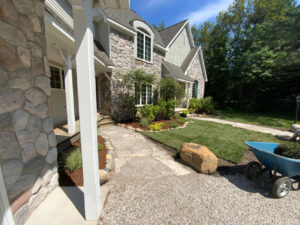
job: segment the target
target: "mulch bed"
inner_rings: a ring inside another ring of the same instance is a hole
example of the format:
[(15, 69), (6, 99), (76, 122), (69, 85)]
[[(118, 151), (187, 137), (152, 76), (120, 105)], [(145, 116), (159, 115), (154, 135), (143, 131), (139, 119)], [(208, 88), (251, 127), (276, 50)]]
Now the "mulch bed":
[[(83, 186), (83, 170), (82, 168), (74, 171), (72, 172), (60, 166), (58, 171), (59, 173), (59, 185), (62, 186)], [(98, 144), (102, 144), (103, 145), (103, 149), (100, 151), (98, 151), (98, 157), (99, 165), (99, 169), (104, 169), (106, 166), (106, 155), (108, 151), (108, 150), (105, 144), (105, 140), (100, 136), (98, 136)], [(73, 144), (75, 146), (79, 146), (80, 144), (80, 142), (78, 141)], [(58, 157), (58, 161), (60, 161), (60, 159), (61, 155), (59, 153)]]
[[(169, 122), (174, 121), (172, 122), (177, 122), (178, 119), (174, 118), (173, 118), (169, 120), (154, 121), (150, 123), (149, 124), (149, 125), (157, 123), (163, 123), (164, 125), (163, 129), (161, 131), (168, 129), (172, 128), (171, 127), (169, 123)], [(145, 127), (141, 126), (140, 122), (127, 122), (123, 123), (127, 126), (130, 126), (134, 128), (138, 128), (144, 131), (148, 131), (151, 130), (147, 127)], [(182, 127), (183, 125), (184, 124), (180, 125), (177, 127)]]

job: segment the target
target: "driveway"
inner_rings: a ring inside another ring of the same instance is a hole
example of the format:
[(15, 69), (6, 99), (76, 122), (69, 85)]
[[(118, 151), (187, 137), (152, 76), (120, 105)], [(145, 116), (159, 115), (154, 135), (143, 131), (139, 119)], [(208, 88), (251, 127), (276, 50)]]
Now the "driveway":
[(246, 179), (241, 175), (212, 176), (200, 174), (186, 166), (175, 161), (171, 156), (173, 152), (151, 141), (140, 134), (122, 127), (112, 126), (105, 126), (100, 129), (99, 133), (109, 138), (111, 143), (115, 150), (115, 174), (108, 184), (110, 191), (103, 210), (103, 216), (99, 219), (99, 224), (300, 224), (300, 205), (298, 201), (300, 197), (300, 191), (291, 193), (283, 199), (273, 199), (269, 192), (268, 187), (262, 187)]

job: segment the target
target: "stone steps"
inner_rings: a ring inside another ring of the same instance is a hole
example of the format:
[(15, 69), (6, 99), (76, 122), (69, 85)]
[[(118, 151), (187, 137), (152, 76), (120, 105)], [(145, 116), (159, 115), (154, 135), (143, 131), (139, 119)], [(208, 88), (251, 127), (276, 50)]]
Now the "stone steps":
[(116, 123), (110, 118), (112, 117), (109, 116), (103, 116), (99, 121), (98, 119), (97, 125), (98, 127), (101, 126), (112, 124)]

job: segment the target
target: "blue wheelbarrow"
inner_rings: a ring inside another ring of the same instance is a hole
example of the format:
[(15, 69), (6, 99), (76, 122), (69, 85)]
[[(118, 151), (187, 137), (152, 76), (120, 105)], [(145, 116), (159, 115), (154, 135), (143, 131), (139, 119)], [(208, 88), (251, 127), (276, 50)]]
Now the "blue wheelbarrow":
[[(277, 143), (255, 142), (246, 142), (245, 144), (250, 147), (250, 149), (254, 154), (259, 162), (253, 161), (247, 164), (245, 168), (245, 174), (249, 179), (257, 181), (263, 185), (266, 181), (263, 179), (263, 175), (265, 172), (269, 172), (271, 178), (272, 188), (272, 193), (274, 197), (279, 198), (283, 198), (288, 194), (290, 190), (300, 190), (300, 159), (293, 159), (281, 156), (274, 153), (275, 149), (280, 145)], [(278, 176), (277, 173), (282, 174)]]

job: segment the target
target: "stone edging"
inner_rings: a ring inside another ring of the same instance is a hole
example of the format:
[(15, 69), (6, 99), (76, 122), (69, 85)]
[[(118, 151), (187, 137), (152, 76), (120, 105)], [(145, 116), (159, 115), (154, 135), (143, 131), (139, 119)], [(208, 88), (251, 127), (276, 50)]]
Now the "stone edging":
[[(193, 123), (192, 121), (188, 121), (186, 122), (181, 126), (179, 127), (166, 129), (158, 131), (148, 130), (146, 131), (149, 132), (156, 132), (156, 133), (170, 130), (179, 129), (185, 128), (189, 123)], [(132, 130), (140, 133), (141, 132), (145, 131), (139, 128), (135, 128), (131, 126), (126, 126), (125, 124), (117, 123), (116, 125), (121, 127), (125, 127), (124, 128)]]
[(114, 162), (114, 153), (113, 151), (114, 149), (111, 144), (108, 137), (104, 136), (101, 136), (104, 138), (106, 147), (107, 147), (108, 151), (106, 155), (106, 168), (102, 169), (107, 172), (111, 172), (114, 168), (115, 163)]

